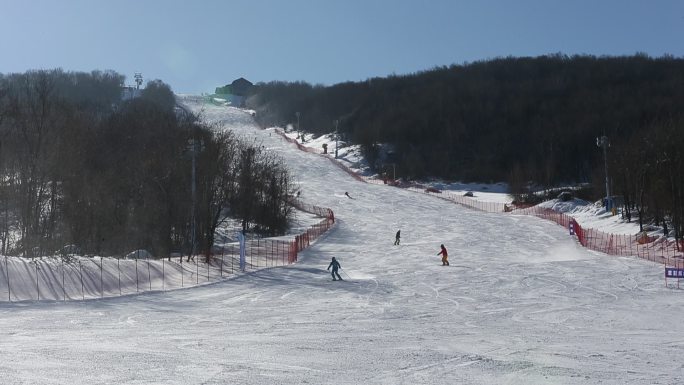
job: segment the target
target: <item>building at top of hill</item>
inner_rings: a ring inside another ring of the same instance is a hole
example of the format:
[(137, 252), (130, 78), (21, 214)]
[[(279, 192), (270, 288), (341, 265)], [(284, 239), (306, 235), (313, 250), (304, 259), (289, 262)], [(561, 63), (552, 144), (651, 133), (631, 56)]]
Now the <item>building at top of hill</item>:
[(246, 96), (253, 85), (253, 83), (241, 77), (231, 82), (233, 83), (220, 87), (216, 87), (215, 91), (215, 95), (212, 96), (213, 100), (217, 102), (221, 102), (232, 106), (243, 107), (245, 103)]

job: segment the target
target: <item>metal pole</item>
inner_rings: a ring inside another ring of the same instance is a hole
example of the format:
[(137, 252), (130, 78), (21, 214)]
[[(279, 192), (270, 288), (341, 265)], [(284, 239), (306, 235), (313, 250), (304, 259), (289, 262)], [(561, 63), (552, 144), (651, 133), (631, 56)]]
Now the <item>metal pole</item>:
[(341, 270), (343, 274), (346, 275), (349, 280), (353, 280), (352, 279), (346, 272), (347, 271), (345, 271), (341, 268), (340, 267), (340, 272)]
[(37, 299), (40, 300), (39, 279), (38, 267), (38, 260), (36, 259), (34, 259), (35, 264), (36, 278), (36, 279)]
[(339, 120), (336, 119), (334, 122), (335, 124), (335, 159), (339, 158), (338, 157), (338, 142), (339, 138), (338, 127)]
[(609, 144), (607, 136), (603, 135), (605, 136), (597, 137), (597, 146), (601, 147), (603, 148), (604, 162), (605, 179), (606, 197), (606, 208), (608, 208), (610, 197), (609, 180), (607, 160), (607, 148)]
[(196, 248), (196, 230), (195, 217), (196, 195), (196, 157), (197, 143), (194, 138), (192, 141), (192, 179), (191, 194), (192, 198), (191, 229), (192, 229), (191, 238), (192, 245), (191, 246), (191, 255), (194, 260)]
[(101, 273), (101, 299), (103, 296), (103, 257), (101, 257), (100, 271)]
[(151, 292), (151, 280), (150, 265), (149, 258), (147, 258), (148, 275), (149, 289)]
[(10, 277), (8, 267), (8, 260), (7, 256), (5, 256), (5, 260), (7, 276), (8, 292), (8, 301), (11, 302), (11, 294)]
[(604, 158), (605, 179), (606, 193), (606, 198), (610, 200), (609, 174), (608, 176), (607, 154), (607, 139), (608, 138), (604, 137), (605, 138), (603, 146)]
[(62, 277), (63, 295), (64, 301), (66, 301), (65, 281), (65, 272), (64, 261), (63, 257), (61, 261), (62, 269)]
[(80, 259), (79, 261), (79, 266), (80, 278), (82, 286), (82, 298), (84, 301), (84, 285), (83, 281), (82, 266)]
[(139, 286), (138, 269), (138, 259), (136, 255), (135, 263), (136, 281), (136, 292), (139, 292)]

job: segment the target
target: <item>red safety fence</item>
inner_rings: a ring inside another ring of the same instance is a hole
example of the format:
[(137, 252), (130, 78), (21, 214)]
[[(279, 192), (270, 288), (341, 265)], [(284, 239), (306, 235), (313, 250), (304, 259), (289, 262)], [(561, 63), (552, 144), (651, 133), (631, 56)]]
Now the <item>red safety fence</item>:
[[(299, 150), (310, 153), (324, 155), (322, 152), (310, 147), (305, 146), (296, 140), (288, 136), (282, 131), (276, 128), (275, 132), (282, 136), (285, 140), (297, 146)], [(327, 157), (334, 165), (338, 167), (357, 180), (363, 182), (371, 182), (371, 180), (363, 177), (338, 161), (331, 157)]]
[[(294, 253), (294, 240), (283, 240), (263, 238), (257, 238), (253, 239), (247, 239), (245, 243), (245, 254), (246, 270), (257, 270), (262, 268), (287, 265), (296, 262), (296, 253)], [(230, 262), (229, 270), (233, 274), (239, 268), (240, 252), (240, 247), (238, 243), (232, 243), (222, 247), (215, 247), (214, 252), (210, 257), (209, 264), (224, 264), (224, 258)]]
[[(219, 280), (240, 272), (240, 244), (235, 242), (212, 247), (211, 253), (203, 253), (194, 257), (178, 256), (159, 258), (137, 258), (131, 259), (116, 257), (51, 256), (43, 258), (5, 257), (0, 262), (0, 301), (53, 300), (65, 301), (118, 296), (154, 290), (162, 291), (196, 285)], [(334, 225), (334, 213), (331, 209), (306, 204), (298, 200), (290, 202), (294, 207), (322, 218), (320, 222), (313, 225), (303, 232), (287, 239), (255, 238), (245, 240), (245, 270), (250, 271), (295, 263), (299, 252), (308, 246)]]
[(531, 215), (552, 221), (566, 228), (577, 237), (580, 244), (589, 249), (611, 255), (628, 256), (636, 256), (651, 261), (661, 263), (667, 266), (684, 267), (683, 253), (674, 240), (663, 237), (653, 237), (643, 233), (633, 235), (613, 234), (590, 228), (584, 228), (571, 216), (549, 209), (536, 206), (512, 211), (516, 214)]
[(492, 213), (500, 213), (508, 211), (506, 203), (479, 201), (470, 197), (447, 191), (442, 191), (427, 187), (408, 187), (408, 190), (412, 191), (419, 192), (440, 198), (449, 201), (465, 206), (479, 210)]
[(284, 132), (278, 129), (275, 129), (275, 132), (280, 135), (287, 141), (297, 146), (299, 150), (306, 152), (313, 153), (322, 153), (313, 148), (305, 146), (296, 140), (287, 136)]
[(297, 199), (290, 200), (290, 204), (299, 210), (310, 213), (323, 218), (320, 222), (311, 226), (304, 232), (295, 236), (290, 257), (292, 261), (291, 263), (296, 262), (298, 252), (306, 248), (315, 240), (330, 229), (334, 225), (335, 219), (333, 211), (328, 208), (323, 208), (318, 206), (307, 204)]

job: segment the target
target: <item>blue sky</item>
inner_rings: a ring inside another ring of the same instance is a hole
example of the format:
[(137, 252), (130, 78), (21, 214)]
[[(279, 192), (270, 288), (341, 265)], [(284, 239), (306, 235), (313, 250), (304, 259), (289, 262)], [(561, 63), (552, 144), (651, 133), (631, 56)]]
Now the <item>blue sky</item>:
[(146, 80), (161, 79), (179, 93), (212, 92), (216, 86), (226, 84), (241, 76), (255, 82), (276, 80), (297, 81), (328, 85), (346, 81), (358, 81), (373, 77), (410, 73), (444, 65), (457, 64), (503, 56), (536, 56), (552, 53), (606, 55), (630, 55), (640, 51), (656, 57), (666, 54), (684, 58), (684, 1), (516, 0), (429, 1), (389, 0), (194, 0), (0, 0), (0, 73), (22, 72), (31, 69), (62, 68), (66, 70), (84, 71), (112, 69), (127, 76), (127, 83), (133, 83), (133, 72), (141, 72)]

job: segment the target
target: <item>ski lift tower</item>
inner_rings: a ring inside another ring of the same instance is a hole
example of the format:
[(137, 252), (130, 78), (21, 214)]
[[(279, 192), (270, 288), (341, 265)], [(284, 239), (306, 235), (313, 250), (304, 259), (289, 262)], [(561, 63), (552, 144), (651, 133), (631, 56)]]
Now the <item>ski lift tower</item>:
[(140, 89), (140, 87), (143, 83), (143, 78), (141, 73), (140, 72), (136, 72), (134, 76), (135, 81), (136, 85), (136, 89)]

